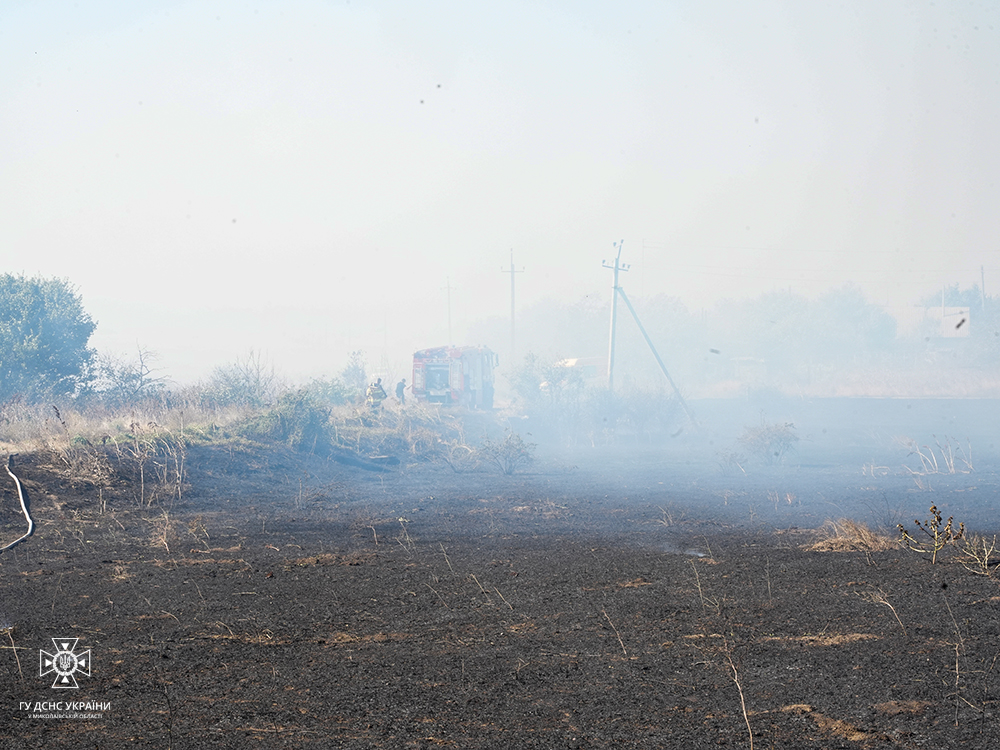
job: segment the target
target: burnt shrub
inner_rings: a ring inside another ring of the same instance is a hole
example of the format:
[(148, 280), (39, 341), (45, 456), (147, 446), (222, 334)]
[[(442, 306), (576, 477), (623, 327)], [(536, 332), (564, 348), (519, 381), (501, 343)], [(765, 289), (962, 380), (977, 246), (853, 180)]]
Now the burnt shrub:
[(794, 423), (769, 423), (762, 417), (760, 425), (754, 426), (747, 426), (738, 440), (740, 447), (747, 456), (761, 460), (767, 464), (780, 463), (788, 452), (794, 449), (795, 444), (799, 439), (795, 432)]
[(534, 443), (526, 443), (520, 435), (508, 428), (502, 440), (495, 440), (485, 435), (480, 447), (476, 452), (485, 462), (495, 467), (504, 475), (513, 475), (518, 469), (528, 465), (534, 460), (534, 451), (536, 447)]

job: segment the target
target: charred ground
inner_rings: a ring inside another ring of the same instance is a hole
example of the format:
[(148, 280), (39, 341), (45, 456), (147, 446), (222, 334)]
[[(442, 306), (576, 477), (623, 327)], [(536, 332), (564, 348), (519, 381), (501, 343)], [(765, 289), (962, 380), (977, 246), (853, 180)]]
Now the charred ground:
[[(790, 459), (734, 466), (727, 458), (746, 415), (736, 415), (730, 430), (686, 435), (667, 447), (580, 447), (559, 452), (540, 448), (534, 464), (514, 476), (408, 460), (380, 472), (277, 447), (241, 443), (190, 447), (180, 494), (144, 500), (133, 472), (53, 450), (19, 455), (15, 464), (39, 527), (32, 539), (0, 556), (0, 624), (7, 627), (0, 645), (0, 724), (4, 747), (709, 747), (763, 747), (858, 747), (991, 746), (1000, 738), (996, 702), (1000, 693), (1000, 589), (994, 576), (971, 573), (948, 548), (937, 563), (906, 549), (811, 550), (826, 520), (851, 516), (891, 536), (896, 523), (926, 518), (930, 504), (992, 537), (998, 475), (987, 435), (966, 439), (983, 454), (970, 469), (926, 471), (892, 428), (849, 438), (808, 415), (795, 422), (800, 442)], [(56, 691), (38, 672), (38, 654), (55, 637), (76, 639), (93, 654), (93, 670), (76, 691)], [(59, 700), (111, 703), (99, 719), (35, 719), (19, 705)], [(3, 486), (0, 523), (5, 543), (24, 532), (13, 483)], [(916, 438), (937, 450), (948, 436)], [(933, 418), (921, 413), (919, 423), (934, 430)]]

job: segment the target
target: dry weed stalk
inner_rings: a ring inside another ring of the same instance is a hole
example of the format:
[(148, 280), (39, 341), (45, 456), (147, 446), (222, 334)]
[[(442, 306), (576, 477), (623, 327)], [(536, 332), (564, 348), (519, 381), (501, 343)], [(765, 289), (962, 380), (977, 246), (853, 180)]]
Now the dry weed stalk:
[[(909, 472), (916, 475), (970, 473), (974, 470), (972, 459), (971, 441), (967, 441), (967, 451), (956, 441), (952, 446), (952, 439), (946, 436), (944, 445), (933, 435), (942, 462), (939, 463), (933, 448), (927, 445), (920, 446), (913, 439), (905, 439), (904, 443), (909, 451), (909, 455), (916, 455), (920, 461), (921, 469), (916, 471), (904, 465)], [(956, 468), (956, 461), (960, 462), (965, 468)], [(944, 464), (944, 470), (940, 467)]]
[[(742, 713), (748, 734), (750, 750), (754, 748), (754, 736), (746, 701), (746, 696), (740, 671), (742, 656), (737, 650), (737, 626), (727, 617), (721, 616), (721, 606), (718, 614), (722, 619), (716, 623), (717, 632), (710, 632), (716, 628), (704, 631), (699, 637), (705, 638), (704, 647), (694, 646), (705, 655), (706, 659), (695, 663), (723, 670), (735, 685), (739, 695)], [(721, 646), (717, 640), (713, 644), (707, 639), (721, 639)], [(746, 640), (744, 647), (750, 644), (750, 640)], [(747, 653), (743, 648), (741, 653)]]
[(470, 578), (475, 581), (481, 592), (489, 598), (489, 592), (483, 587), (478, 578), (475, 574), (470, 574)]
[(508, 607), (512, 612), (514, 607), (510, 604), (499, 590), (498, 587), (493, 587), (499, 597)]
[(932, 554), (931, 563), (935, 564), (938, 553), (950, 545), (954, 546), (964, 536), (964, 523), (960, 523), (957, 532), (953, 527), (953, 517), (949, 517), (946, 522), (942, 522), (942, 515), (936, 505), (931, 505), (929, 511), (932, 517), (924, 522), (915, 519), (915, 524), (924, 537), (916, 539), (907, 532), (902, 524), (898, 525), (901, 540), (906, 547), (912, 551)]
[[(780, 502), (782, 498), (778, 492), (769, 490), (767, 493), (769, 501), (773, 503), (775, 511), (777, 511)], [(784, 498), (785, 503), (790, 506), (795, 503), (796, 497), (793, 493), (786, 492)]]
[(883, 477), (888, 475), (890, 471), (888, 466), (875, 465), (874, 461), (862, 465), (862, 476), (869, 476), (873, 478), (878, 476)]
[(4, 646), (0, 648), (9, 648), (13, 651), (17, 665), (20, 678), (23, 683), (24, 678), (19, 658), (17, 654), (18, 647), (15, 644), (13, 638), (13, 632), (16, 626), (10, 625), (1, 630), (5, 632), (9, 639), (11, 644), (9, 647)]
[(396, 537), (396, 541), (409, 553), (412, 553), (415, 548), (415, 543), (408, 533), (406, 525), (409, 521), (403, 517), (399, 517), (398, 521), (401, 527), (401, 534)]
[(888, 599), (888, 594), (882, 588), (872, 588), (874, 589), (859, 594), (865, 600), (874, 603), (886, 606), (890, 609), (902, 630), (904, 637), (908, 637), (905, 627), (895, 608)]
[(990, 576), (1000, 567), (1000, 562), (996, 561), (995, 554), (997, 550), (997, 539), (996, 534), (990, 539), (978, 534), (973, 534), (963, 539), (958, 560), (966, 570), (979, 575)]
[(172, 530), (172, 522), (169, 517), (169, 513), (165, 509), (158, 520), (158, 526), (154, 529), (153, 542), (155, 546), (162, 546), (168, 554), (172, 554), (169, 547), (169, 537)]
[[(956, 633), (957, 639), (954, 643), (949, 643), (954, 649), (955, 658), (954, 663), (954, 691), (951, 695), (955, 697), (955, 710), (954, 725), (959, 726), (959, 720), (960, 702), (964, 702), (975, 710), (981, 710), (962, 696), (960, 660), (961, 654), (964, 649), (965, 643), (956, 619), (948, 601), (947, 595), (942, 592), (947, 611), (952, 622)], [(985, 712), (985, 705), (983, 708)]]
[(723, 473), (728, 474), (732, 473), (733, 468), (739, 469), (744, 475), (747, 473), (742, 464), (746, 463), (746, 457), (741, 453), (733, 451), (722, 451), (718, 453), (718, 459), (720, 468)]
[(615, 626), (610, 617), (606, 611), (606, 609), (602, 608), (602, 612), (607, 620), (609, 624), (614, 631), (618, 639), (624, 655), (627, 657), (628, 656), (627, 651), (622, 638), (619, 631)]
[(719, 600), (715, 598), (711, 598), (704, 595), (697, 568), (693, 559), (690, 563), (694, 571), (696, 585), (700, 600), (704, 609), (707, 609), (709, 605), (716, 611), (716, 614), (721, 614), (721, 604)]
[(439, 599), (446, 609), (450, 609), (442, 595), (435, 589), (429, 584), (425, 582), (425, 586), (427, 586), (433, 593), (437, 595)]
[(203, 516), (199, 514), (195, 518), (188, 522), (188, 530), (192, 537), (198, 542), (204, 544), (206, 551), (210, 549), (209, 543), (210, 537), (205, 526)]
[(668, 509), (662, 506), (658, 506), (661, 511), (662, 517), (655, 522), (667, 528), (669, 528), (679, 523), (683, 516), (683, 510), (679, 510), (671, 503)]
[(741, 703), (741, 708), (748, 732), (749, 742), (749, 749), (753, 750), (754, 744), (754, 737), (747, 710), (744, 692), (741, 681), (738, 667), (733, 657), (733, 650), (727, 638), (723, 637), (724, 653), (727, 663), (731, 671), (730, 677), (734, 682), (738, 691)]
[(455, 575), (455, 571), (453, 567), (447, 554), (446, 550), (443, 545), (443, 543), (438, 543), (444, 556), (444, 558), (452, 574)]

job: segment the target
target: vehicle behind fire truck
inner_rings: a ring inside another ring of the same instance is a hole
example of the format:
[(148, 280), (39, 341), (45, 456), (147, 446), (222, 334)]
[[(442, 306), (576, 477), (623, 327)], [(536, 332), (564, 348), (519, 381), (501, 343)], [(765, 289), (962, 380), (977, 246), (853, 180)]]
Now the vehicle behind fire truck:
[(414, 354), (411, 390), (417, 401), (447, 404), (458, 404), (477, 409), (492, 409), (494, 392), (494, 372), (498, 364), (498, 356), (487, 347), (466, 346), (462, 347), (442, 347), (420, 350)]

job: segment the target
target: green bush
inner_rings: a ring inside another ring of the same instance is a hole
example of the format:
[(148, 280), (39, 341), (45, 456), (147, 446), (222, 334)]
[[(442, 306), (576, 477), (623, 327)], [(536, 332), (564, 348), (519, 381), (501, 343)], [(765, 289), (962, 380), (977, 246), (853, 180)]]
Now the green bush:
[(355, 403), (358, 399), (360, 394), (356, 387), (349, 385), (340, 378), (332, 378), (327, 380), (313, 379), (303, 390), (311, 397), (317, 401), (332, 406), (341, 406)]
[(249, 439), (262, 439), (285, 443), (297, 450), (322, 454), (327, 452), (331, 446), (329, 424), (329, 409), (321, 405), (305, 390), (282, 393), (274, 407), (259, 415), (245, 419), (234, 428), (237, 433)]

